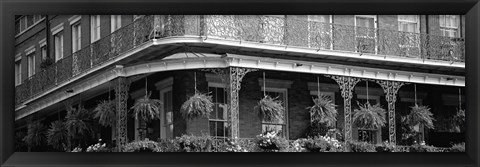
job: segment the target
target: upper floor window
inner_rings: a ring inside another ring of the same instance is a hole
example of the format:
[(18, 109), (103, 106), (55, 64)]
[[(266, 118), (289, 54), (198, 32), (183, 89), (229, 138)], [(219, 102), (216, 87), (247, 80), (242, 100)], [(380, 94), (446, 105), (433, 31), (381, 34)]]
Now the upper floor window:
[(54, 35), (55, 56), (55, 59), (56, 57), (55, 61), (60, 61), (58, 60), (63, 59), (63, 32), (60, 32)]
[(72, 53), (74, 53), (79, 50), (81, 49), (81, 24), (79, 22), (72, 24)]
[(333, 43), (332, 42), (332, 30), (333, 32), (332, 25), (329, 23), (332, 23), (332, 15), (309, 15), (307, 16), (308, 22), (308, 41), (309, 47), (317, 48), (326, 49), (332, 48)]
[(21, 76), (22, 72), (21, 67), (21, 59), (18, 59), (15, 63), (15, 84), (16, 86), (21, 84)]
[(46, 39), (42, 39), (39, 43), (40, 49), (41, 59), (44, 60), (47, 58), (47, 50), (46, 43)]
[(15, 22), (15, 33), (16, 35), (20, 34), (24, 32), (30, 28), (34, 25), (40, 22), (45, 17), (42, 15), (25, 15), (18, 17)]
[(35, 49), (33, 45), (32, 47), (26, 50), (27, 59), (28, 73), (28, 77), (30, 77), (34, 75), (35, 73)]
[(460, 26), (460, 16), (458, 15), (440, 15), (440, 21), (439, 19), (440, 25), (440, 30), (442, 35), (448, 37), (460, 37), (459, 24)]
[(91, 18), (91, 41), (92, 43), (100, 39), (100, 15), (92, 15)]
[(398, 30), (404, 32), (420, 33), (419, 32), (419, 16), (417, 15), (398, 15)]
[(113, 32), (117, 30), (121, 27), (121, 15), (111, 15), (111, 32)]

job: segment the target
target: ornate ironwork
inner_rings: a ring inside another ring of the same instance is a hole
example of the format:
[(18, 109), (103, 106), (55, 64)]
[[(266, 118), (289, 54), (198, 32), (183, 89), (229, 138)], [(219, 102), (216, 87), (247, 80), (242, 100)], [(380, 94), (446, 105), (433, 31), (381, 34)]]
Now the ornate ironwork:
[(400, 88), (406, 83), (402, 82), (395, 81), (377, 80), (373, 80), (377, 83), (383, 88), (388, 106), (388, 110), (389, 130), (389, 141), (392, 143), (396, 143), (396, 139), (395, 110), (395, 106), (397, 93)]
[(248, 72), (256, 71), (259, 69), (254, 69), (238, 67), (229, 67), (229, 81), (230, 87), (229, 85), (230, 94), (226, 93), (228, 94), (228, 100), (230, 108), (231, 113), (230, 117), (231, 137), (234, 138), (239, 136), (239, 91), (241, 88), (241, 82), (243, 78)]
[(119, 77), (114, 81), (115, 87), (114, 85), (115, 93), (115, 99), (117, 112), (116, 127), (117, 128), (116, 133), (116, 143), (118, 150), (116, 151), (120, 152), (123, 145), (124, 146), (127, 142), (127, 111), (128, 113), (127, 105), (128, 93), (130, 84), (126, 77)]
[(404, 32), (392, 30), (359, 27), (310, 21), (302, 16), (287, 16), (283, 17), (251, 15), (220, 16), (210, 15), (147, 15), (134, 20), (134, 22), (123, 27), (83, 48), (77, 52), (58, 61), (45, 70), (38, 73), (28, 81), (16, 87), (21, 90), (16, 93), (17, 105), (37, 94), (55, 86), (54, 82), (58, 84), (68, 80), (75, 76), (104, 63), (126, 51), (138, 46), (153, 38), (162, 38), (171, 36), (200, 35), (207, 37), (225, 38), (229, 39), (263, 43), (298, 46), (319, 49), (324, 49), (377, 54), (388, 56), (399, 56), (426, 59), (441, 60), (455, 62), (465, 62), (465, 43), (463, 38), (454, 38), (424, 34)]
[(344, 112), (345, 124), (344, 122), (345, 140), (347, 141), (351, 141), (352, 139), (352, 126), (351, 105), (351, 101), (353, 94), (352, 92), (356, 84), (362, 80), (363, 79), (352, 77), (346, 76), (326, 75), (324, 75), (331, 78), (335, 80), (339, 86), (341, 91), (341, 96), (343, 97), (344, 101)]

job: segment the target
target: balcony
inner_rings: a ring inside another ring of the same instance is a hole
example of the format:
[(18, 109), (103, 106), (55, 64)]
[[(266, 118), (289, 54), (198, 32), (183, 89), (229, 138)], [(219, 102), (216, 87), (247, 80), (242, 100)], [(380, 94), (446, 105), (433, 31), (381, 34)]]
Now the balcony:
[(151, 15), (142, 17), (112, 33), (49, 66), (26, 80), (15, 89), (15, 101), (17, 106), (22, 103), (38, 95), (70, 80), (116, 58), (128, 51), (134, 49), (151, 40), (177, 36), (177, 37), (200, 36), (204, 38), (219, 38), (229, 40), (245, 41), (277, 45), (292, 46), (322, 50), (327, 50), (386, 56), (405, 57), (415, 59), (447, 61), (452, 62), (465, 62), (465, 44), (463, 38), (453, 38), (423, 34), (350, 26), (307, 21), (284, 17), (244, 15), (239, 16), (175, 15)]

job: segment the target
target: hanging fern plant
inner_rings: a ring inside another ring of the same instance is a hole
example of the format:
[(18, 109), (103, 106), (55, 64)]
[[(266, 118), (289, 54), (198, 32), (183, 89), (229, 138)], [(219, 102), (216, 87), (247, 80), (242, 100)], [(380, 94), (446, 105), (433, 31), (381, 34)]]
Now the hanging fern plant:
[(270, 122), (274, 122), (278, 121), (283, 120), (283, 114), (285, 110), (282, 104), (282, 101), (278, 100), (278, 97), (274, 98), (270, 97), (269, 95), (265, 95), (258, 103), (255, 109), (259, 111), (259, 117), (264, 120)]
[(58, 120), (53, 122), (52, 122), (48, 130), (47, 131), (47, 143), (57, 150), (61, 150), (65, 147), (63, 147), (66, 143), (68, 139), (67, 129), (65, 127), (65, 123), (62, 121)]
[(106, 127), (114, 127), (116, 122), (116, 109), (115, 102), (111, 100), (102, 100), (93, 111), (95, 112), (94, 118), (97, 119), (98, 119), (99, 124)]
[(199, 117), (207, 117), (208, 119), (209, 113), (213, 111), (213, 107), (214, 105), (212, 101), (212, 96), (211, 96), (207, 94), (201, 93), (197, 91), (197, 92), (186, 101), (185, 101), (181, 107), (181, 112), (184, 118), (191, 119), (193, 119)]
[(28, 126), (27, 134), (23, 139), (23, 141), (30, 147), (35, 147), (42, 146), (46, 140), (45, 132), (46, 128), (44, 125), (39, 122), (29, 123)]
[(411, 107), (411, 111), (409, 115), (408, 114), (406, 118), (407, 120), (407, 124), (411, 126), (411, 127), (421, 124), (430, 129), (434, 129), (433, 121), (436, 120), (433, 118), (433, 114), (430, 112), (430, 108), (426, 106), (415, 104), (416, 105)]
[(385, 109), (383, 109), (380, 105), (380, 104), (371, 105), (368, 101), (364, 104), (362, 105), (357, 101), (358, 106), (359, 104), (359, 109), (354, 109), (353, 120), (354, 122), (358, 127), (366, 129), (377, 129), (381, 127), (385, 126), (386, 120), (386, 114)]
[(465, 125), (465, 110), (463, 109), (459, 109), (454, 117), (453, 122), (454, 120), (454, 124), (457, 129), (456, 130), (457, 132), (461, 132), (464, 129)]
[(78, 109), (76, 109), (70, 106), (67, 107), (67, 112), (65, 125), (69, 134), (75, 138), (76, 137), (84, 136), (88, 134), (93, 135), (95, 135), (91, 132), (93, 131), (93, 127), (91, 123), (91, 115), (90, 111), (86, 110), (81, 104)]
[(140, 99), (136, 101), (134, 105), (131, 109), (133, 110), (135, 118), (140, 119), (147, 122), (154, 119), (160, 118), (160, 114), (163, 108), (163, 103), (158, 99), (150, 99), (151, 93), (150, 91), (147, 96), (146, 94), (145, 97)]
[(337, 114), (336, 105), (332, 103), (328, 96), (322, 95), (318, 96), (320, 97), (314, 98), (313, 97), (314, 104), (315, 105), (305, 108), (309, 110), (311, 116), (312, 122), (315, 122), (324, 123), (328, 126), (331, 127), (335, 125)]
[(183, 117), (187, 119), (193, 119), (199, 117), (204, 117), (208, 118), (210, 114), (213, 110), (214, 105), (212, 101), (212, 96), (197, 91), (196, 74), (196, 72), (194, 72), (194, 88), (195, 94), (192, 96), (188, 98), (188, 100), (183, 103), (181, 107), (181, 112)]

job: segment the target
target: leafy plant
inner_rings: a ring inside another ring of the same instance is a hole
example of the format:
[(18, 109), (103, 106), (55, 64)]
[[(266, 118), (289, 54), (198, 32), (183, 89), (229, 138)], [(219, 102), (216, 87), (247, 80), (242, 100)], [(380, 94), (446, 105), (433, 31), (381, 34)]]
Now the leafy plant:
[(101, 101), (93, 111), (95, 112), (94, 118), (97, 119), (98, 119), (99, 124), (106, 127), (114, 127), (116, 123), (116, 109), (114, 101), (110, 100), (109, 101), (103, 100), (105, 101)]
[(36, 122), (28, 124), (28, 128), (26, 136), (23, 139), (24, 142), (31, 148), (42, 146), (46, 140), (45, 133), (46, 128), (42, 123), (38, 122)]
[(211, 150), (212, 144), (212, 138), (209, 136), (201, 136), (185, 135), (180, 136), (182, 137), (177, 137), (174, 141), (179, 147), (181, 152), (208, 152)]
[(261, 134), (259, 135), (255, 138), (255, 142), (259, 149), (257, 149), (258, 151), (265, 152), (278, 152), (283, 151), (289, 147), (289, 143), (288, 142), (285, 138), (278, 136), (276, 132), (272, 131), (265, 134)]
[(316, 121), (320, 123), (324, 123), (328, 126), (331, 127), (335, 125), (337, 114), (336, 105), (332, 103), (328, 96), (322, 95), (318, 97), (313, 99), (314, 103), (314, 105), (306, 108), (309, 110), (311, 116), (312, 122)]
[(97, 144), (91, 145), (88, 147), (87, 146), (86, 152), (110, 152), (110, 150), (111, 149), (107, 148), (106, 143), (101, 144), (101, 139), (99, 139), (99, 142)]
[(450, 152), (465, 152), (465, 144), (463, 141), (462, 143), (458, 143), (453, 145), (452, 146), (450, 150), (452, 151)]
[(146, 139), (147, 140), (134, 141), (130, 143), (129, 143), (122, 147), (123, 152), (161, 152), (162, 150), (160, 146), (157, 142)]
[(70, 106), (68, 107), (67, 108), (67, 112), (65, 125), (69, 134), (73, 136), (78, 135), (78, 136), (90, 134), (93, 135), (92, 130), (93, 129), (91, 123), (90, 125), (91, 119), (91, 115), (90, 111), (86, 110), (83, 106), (79, 106), (77, 109)]
[(373, 105), (373, 106), (368, 102), (367, 102), (363, 105), (362, 105), (357, 101), (358, 106), (359, 104), (359, 109), (355, 109), (354, 111), (353, 118), (355, 124), (359, 127), (366, 129), (377, 129), (381, 127), (385, 126), (386, 120), (386, 113), (384, 109), (378, 104)]
[(426, 107), (428, 106), (419, 105), (415, 104), (415, 106), (411, 107), (411, 111), (409, 115), (407, 115), (406, 120), (408, 125), (412, 126), (411, 127), (421, 124), (430, 129), (434, 129), (433, 121), (436, 120), (433, 118), (433, 114), (430, 112), (430, 108)]
[(347, 141), (346, 144), (347, 150), (349, 150), (349, 152), (376, 152), (375, 147), (374, 145), (367, 142), (361, 142), (351, 141)]
[(40, 67), (41, 69), (45, 69), (54, 63), (53, 59), (49, 57), (45, 58), (47, 59), (42, 60), (41, 64), (40, 62)]
[(163, 108), (163, 104), (160, 100), (156, 99), (150, 99), (151, 93), (151, 92), (147, 95), (146, 93), (145, 97), (140, 99), (136, 101), (134, 105), (131, 109), (133, 110), (135, 118), (138, 119), (140, 118), (141, 120), (146, 121), (152, 120), (160, 117), (160, 112), (161, 112)]
[(65, 123), (63, 121), (59, 120), (52, 122), (48, 130), (47, 131), (47, 143), (55, 148), (55, 149), (60, 150), (64, 149), (63, 145), (64, 146), (68, 139), (68, 135), (67, 130), (65, 127)]
[(214, 105), (212, 101), (212, 96), (205, 94), (196, 91), (194, 95), (190, 97), (187, 101), (185, 101), (181, 107), (181, 112), (184, 118), (191, 119), (199, 117), (208, 117), (211, 111), (212, 112), (213, 111), (213, 107)]
[(465, 110), (463, 109), (459, 109), (453, 119), (454, 122), (453, 123), (457, 129), (457, 132), (459, 132), (463, 130), (465, 126)]
[(278, 100), (278, 97), (274, 98), (270, 97), (269, 95), (265, 95), (258, 103), (256, 107), (255, 108), (260, 111), (259, 112), (259, 116), (264, 120), (269, 122), (273, 122), (278, 121), (283, 119), (283, 114), (285, 110), (282, 104), (282, 101)]

